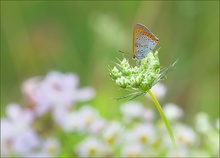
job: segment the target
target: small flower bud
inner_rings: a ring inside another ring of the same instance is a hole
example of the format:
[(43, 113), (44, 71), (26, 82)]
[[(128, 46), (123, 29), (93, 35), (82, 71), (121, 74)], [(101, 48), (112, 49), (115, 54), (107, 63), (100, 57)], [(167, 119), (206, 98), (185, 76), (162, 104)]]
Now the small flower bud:
[(121, 62), (121, 67), (125, 68), (129, 68), (130, 66), (127, 60), (127, 59), (124, 58)]
[(121, 72), (119, 71), (117, 67), (114, 66), (114, 67), (110, 73), (110, 76), (113, 78), (111, 79), (116, 79), (121, 76)]
[(123, 77), (121, 77), (116, 80), (116, 84), (122, 88), (126, 88), (127, 87), (129, 82), (128, 81), (125, 77), (121, 76)]

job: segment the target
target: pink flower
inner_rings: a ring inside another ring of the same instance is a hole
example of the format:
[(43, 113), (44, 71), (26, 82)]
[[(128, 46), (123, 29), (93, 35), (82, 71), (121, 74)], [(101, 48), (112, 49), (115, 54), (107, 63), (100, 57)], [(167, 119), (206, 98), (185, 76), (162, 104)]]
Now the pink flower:
[(48, 73), (44, 79), (36, 78), (32, 78), (24, 82), (23, 86), (22, 87), (23, 94), (33, 103), (34, 103), (34, 108), (38, 116), (39, 116), (51, 110), (53, 112), (62, 108), (66, 109), (67, 110), (73, 106), (76, 102), (82, 101), (86, 101), (93, 98), (95, 94), (94, 90), (90, 87), (86, 87), (81, 89), (78, 88), (79, 82), (78, 76), (75, 74), (71, 73), (63, 74), (55, 71), (51, 71), (53, 72)]
[(1, 142), (2, 156), (9, 156), (10, 151), (21, 156), (24, 155), (33, 149), (39, 146), (40, 140), (35, 132), (31, 127), (34, 117), (33, 113), (30, 110), (26, 109), (21, 109), (21, 107), (17, 104), (11, 104), (9, 105), (8, 105), (6, 110), (7, 118), (1, 119)]

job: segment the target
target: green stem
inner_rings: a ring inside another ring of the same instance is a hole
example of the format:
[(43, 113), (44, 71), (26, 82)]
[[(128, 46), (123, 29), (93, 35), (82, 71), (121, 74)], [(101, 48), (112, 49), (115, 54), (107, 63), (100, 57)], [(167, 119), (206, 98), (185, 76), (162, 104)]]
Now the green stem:
[(158, 110), (165, 124), (169, 134), (172, 141), (173, 146), (176, 148), (176, 145), (173, 133), (168, 121), (164, 113), (162, 108), (161, 107), (158, 101), (152, 92), (149, 90), (148, 93), (152, 99)]

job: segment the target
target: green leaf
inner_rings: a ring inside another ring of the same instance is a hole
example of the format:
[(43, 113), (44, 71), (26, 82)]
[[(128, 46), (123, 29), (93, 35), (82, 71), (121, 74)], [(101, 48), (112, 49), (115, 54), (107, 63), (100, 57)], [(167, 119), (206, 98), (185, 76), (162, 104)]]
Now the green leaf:
[(179, 59), (177, 59), (174, 63), (169, 66), (169, 67), (162, 71), (158, 78), (156, 79), (152, 85), (152, 86), (159, 82), (160, 81), (164, 78), (165, 78), (167, 73), (172, 70), (173, 70), (174, 66), (175, 66)]
[(129, 100), (132, 100), (136, 98), (141, 95), (145, 94), (147, 93), (143, 91), (139, 91), (137, 92), (136, 92), (123, 96), (119, 98), (115, 98), (117, 101), (122, 99), (129, 98)]

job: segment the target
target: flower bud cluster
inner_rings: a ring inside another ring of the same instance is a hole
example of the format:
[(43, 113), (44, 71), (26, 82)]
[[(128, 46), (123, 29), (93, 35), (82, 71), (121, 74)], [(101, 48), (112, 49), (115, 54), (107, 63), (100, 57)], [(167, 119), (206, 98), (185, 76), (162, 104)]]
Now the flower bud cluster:
[(114, 66), (113, 69), (110, 69), (110, 74), (111, 78), (119, 87), (129, 89), (135, 90), (148, 91), (153, 85), (153, 84), (160, 74), (160, 64), (158, 56), (158, 52), (156, 50), (155, 54), (154, 52), (150, 52), (146, 57), (139, 62), (139, 66), (136, 66), (132, 67), (129, 63), (127, 59), (125, 58), (116, 65), (118, 66)]

